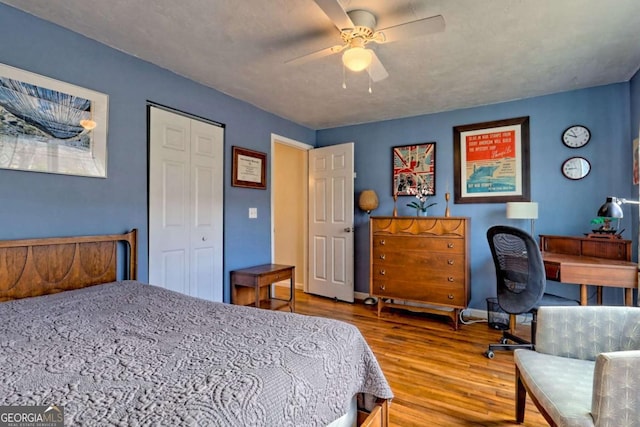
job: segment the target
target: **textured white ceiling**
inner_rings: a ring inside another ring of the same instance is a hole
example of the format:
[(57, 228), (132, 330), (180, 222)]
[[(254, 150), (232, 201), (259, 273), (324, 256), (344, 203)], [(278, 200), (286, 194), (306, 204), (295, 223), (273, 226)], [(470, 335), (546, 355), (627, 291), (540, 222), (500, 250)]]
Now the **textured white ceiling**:
[(378, 16), (378, 29), (439, 14), (446, 20), (445, 32), (376, 46), (376, 52), (391, 76), (373, 85), (373, 93), (369, 95), (367, 73), (346, 73), (347, 90), (342, 88), (343, 70), (339, 54), (300, 65), (284, 64), (287, 60), (340, 43), (339, 34), (331, 21), (312, 0), (0, 0), (5, 3), (50, 21), (303, 125), (317, 129), (458, 109), (629, 80), (640, 66), (640, 1), (633, 0), (340, 0), (345, 10), (366, 9)]

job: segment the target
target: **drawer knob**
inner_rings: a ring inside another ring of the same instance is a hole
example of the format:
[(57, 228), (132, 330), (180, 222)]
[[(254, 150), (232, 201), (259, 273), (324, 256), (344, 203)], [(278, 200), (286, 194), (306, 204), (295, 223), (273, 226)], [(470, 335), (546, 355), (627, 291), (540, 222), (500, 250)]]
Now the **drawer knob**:
[(454, 264), (454, 260), (452, 259), (450, 259), (447, 261), (448, 265), (452, 265)]
[(382, 260), (385, 260), (386, 259), (386, 255), (385, 254), (382, 254), (378, 257)]
[(383, 239), (381, 240), (380, 241), (380, 245), (385, 245), (385, 243), (386, 243), (384, 239)]
[(454, 282), (454, 278), (453, 277), (449, 277), (446, 279), (450, 282)]
[(448, 299), (454, 299), (454, 295), (452, 294), (448, 294)]
[(386, 286), (384, 285), (380, 285), (379, 287), (381, 291), (385, 291), (386, 290)]
[(386, 273), (386, 271), (384, 270), (380, 270), (379, 273), (381, 275), (385, 275)]
[(447, 248), (454, 248), (454, 243), (448, 243), (447, 246)]

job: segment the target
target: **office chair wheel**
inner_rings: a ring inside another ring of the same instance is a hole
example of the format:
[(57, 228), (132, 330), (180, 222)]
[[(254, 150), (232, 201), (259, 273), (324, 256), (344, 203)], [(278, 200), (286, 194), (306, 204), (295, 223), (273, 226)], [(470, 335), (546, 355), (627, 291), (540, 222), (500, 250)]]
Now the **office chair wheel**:
[(500, 344), (506, 344), (508, 343), (508, 339), (504, 337), (503, 336), (500, 340)]
[(494, 352), (492, 350), (488, 350), (483, 354), (489, 359), (493, 359), (495, 356)]

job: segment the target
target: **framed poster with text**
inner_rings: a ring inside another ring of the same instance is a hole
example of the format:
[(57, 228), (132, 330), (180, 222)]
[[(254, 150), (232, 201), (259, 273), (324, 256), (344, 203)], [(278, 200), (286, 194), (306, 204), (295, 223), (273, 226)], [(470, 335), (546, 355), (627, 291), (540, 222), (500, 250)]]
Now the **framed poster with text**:
[(529, 116), (453, 127), (454, 151), (454, 203), (502, 203), (516, 201), (530, 201), (529, 150)]

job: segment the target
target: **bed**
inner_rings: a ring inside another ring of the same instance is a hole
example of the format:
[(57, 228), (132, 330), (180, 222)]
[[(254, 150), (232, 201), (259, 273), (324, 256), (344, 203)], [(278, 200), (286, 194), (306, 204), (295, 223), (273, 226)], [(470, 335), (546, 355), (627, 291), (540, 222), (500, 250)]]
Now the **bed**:
[[(388, 425), (388, 407), (392, 393), (374, 356), (358, 329), (346, 323), (327, 319), (205, 301), (136, 281), (136, 230), (125, 234), (4, 241), (0, 241), (0, 362), (0, 405), (58, 405), (64, 408), (65, 425), (110, 425), (325, 426), (345, 419), (357, 400), (357, 426), (384, 426)], [(126, 260), (126, 268), (117, 268), (120, 260)]]

